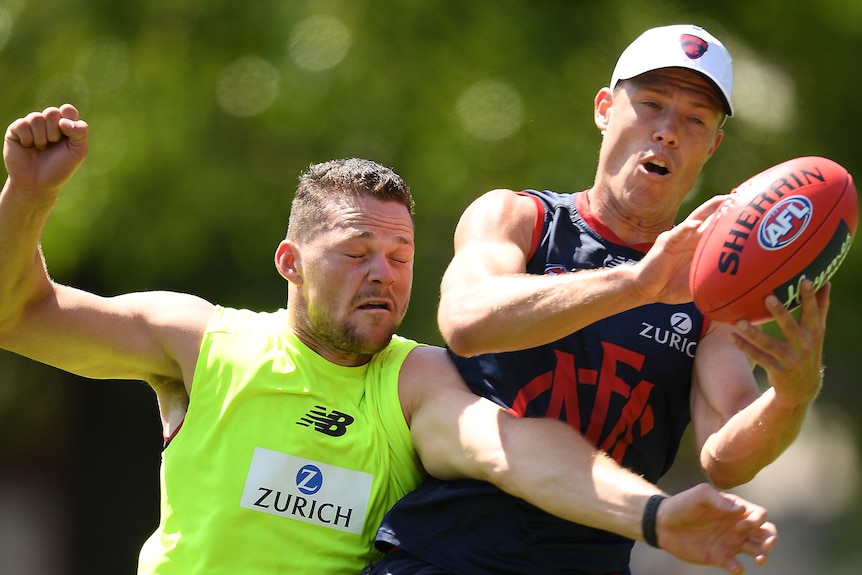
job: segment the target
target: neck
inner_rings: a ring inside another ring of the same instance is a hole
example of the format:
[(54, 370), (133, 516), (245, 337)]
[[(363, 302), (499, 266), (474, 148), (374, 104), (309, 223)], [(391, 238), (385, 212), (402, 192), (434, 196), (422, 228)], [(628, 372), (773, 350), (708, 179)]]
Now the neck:
[(373, 355), (346, 352), (336, 349), (320, 342), (301, 330), (294, 329), (294, 333), (299, 340), (309, 348), (327, 361), (333, 364), (345, 367), (357, 367), (368, 363), (371, 359)]
[(370, 361), (374, 354), (346, 351), (326, 340), (330, 340), (313, 327), (307, 315), (303, 313), (297, 314), (295, 309), (288, 305), (288, 316), (289, 328), (301, 342), (325, 360), (336, 365), (347, 367), (355, 367), (363, 365)]
[(590, 213), (616, 235), (623, 244), (628, 245), (652, 244), (661, 233), (673, 227), (674, 221), (665, 214), (651, 213), (647, 210), (634, 210), (624, 208), (615, 198), (613, 194), (601, 191), (596, 185), (587, 192)]

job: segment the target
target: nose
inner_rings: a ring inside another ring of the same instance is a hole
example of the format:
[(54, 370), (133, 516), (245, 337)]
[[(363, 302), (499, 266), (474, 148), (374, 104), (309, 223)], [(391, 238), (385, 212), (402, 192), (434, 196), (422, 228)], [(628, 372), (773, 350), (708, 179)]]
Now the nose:
[(394, 280), (395, 276), (392, 265), (388, 258), (382, 254), (377, 254), (369, 258), (369, 265), (367, 278), (370, 283), (385, 285), (391, 284)]
[(669, 111), (663, 115), (653, 135), (653, 140), (660, 143), (665, 146), (671, 147), (675, 147), (678, 142), (679, 125), (677, 115), (673, 111)]

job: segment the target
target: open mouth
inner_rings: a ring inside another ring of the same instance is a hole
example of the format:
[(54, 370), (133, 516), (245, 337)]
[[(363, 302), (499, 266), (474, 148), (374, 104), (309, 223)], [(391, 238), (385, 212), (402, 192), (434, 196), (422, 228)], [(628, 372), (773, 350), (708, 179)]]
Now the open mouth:
[(389, 303), (373, 301), (359, 306), (359, 309), (364, 310), (389, 310)]
[(653, 173), (660, 175), (666, 175), (670, 173), (664, 162), (656, 160), (645, 163), (645, 168), (648, 172)]

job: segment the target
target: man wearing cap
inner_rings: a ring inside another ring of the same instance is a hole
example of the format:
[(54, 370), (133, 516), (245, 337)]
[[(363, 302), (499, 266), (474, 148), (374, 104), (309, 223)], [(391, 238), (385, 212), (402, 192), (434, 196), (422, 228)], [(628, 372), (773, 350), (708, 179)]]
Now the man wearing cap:
[[(829, 287), (814, 293), (810, 283), (803, 286), (803, 308), (798, 322), (772, 297), (766, 301), (784, 338), (778, 340), (745, 323), (734, 326), (708, 322), (694, 306), (688, 284), (689, 265), (703, 222), (723, 199), (712, 198), (675, 226), (679, 208), (723, 138), (722, 124), (732, 113), (732, 59), (722, 43), (701, 27), (682, 25), (649, 29), (622, 53), (609, 86), (599, 90), (594, 102), (594, 122), (603, 135), (594, 185), (581, 193), (493, 190), (476, 199), (463, 214), (455, 233), (455, 255), (443, 278), (438, 320), (451, 355), (471, 389), (522, 417), (558, 417), (580, 431), (583, 515), (577, 523), (562, 521), (479, 480), (428, 481), (397, 503), (384, 520), (376, 540), (388, 557), (372, 569), (373, 575), (610, 574), (629, 573), (630, 550), (638, 539), (688, 561), (695, 561), (680, 544), (681, 529), (672, 516), (692, 503), (685, 492), (670, 497), (654, 485), (673, 463), (685, 428), (691, 423), (702, 470), (716, 487), (726, 489), (749, 481), (793, 441), (821, 384), (821, 359)], [(745, 571), (740, 561), (718, 551), (705, 561), (735, 574)], [(770, 386), (760, 394), (751, 369), (753, 362), (763, 366)], [(708, 550), (714, 542), (704, 533), (702, 547)]]

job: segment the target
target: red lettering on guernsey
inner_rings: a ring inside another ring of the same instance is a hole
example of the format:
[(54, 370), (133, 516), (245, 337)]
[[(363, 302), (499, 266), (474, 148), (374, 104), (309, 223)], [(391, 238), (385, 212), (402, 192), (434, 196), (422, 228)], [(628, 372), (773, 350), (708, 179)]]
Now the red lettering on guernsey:
[[(544, 393), (551, 392), (545, 417), (565, 420), (574, 428), (581, 430), (580, 401), (577, 393), (579, 385), (597, 386), (593, 408), (586, 428), (585, 437), (593, 444), (605, 451), (617, 462), (622, 462), (627, 448), (634, 440), (635, 429), (639, 429), (639, 435), (644, 436), (654, 428), (654, 414), (647, 402), (654, 385), (646, 380), (640, 380), (634, 387), (618, 376), (618, 367), (622, 364), (640, 371), (645, 359), (643, 355), (609, 343), (604, 343), (602, 368), (598, 371), (576, 367), (573, 355), (555, 349), (556, 363), (554, 370), (537, 376), (519, 391), (509, 412), (521, 417), (527, 413), (529, 404)], [(602, 431), (607, 427), (611, 403), (614, 396), (621, 396), (627, 400), (609, 434), (601, 441)]]

